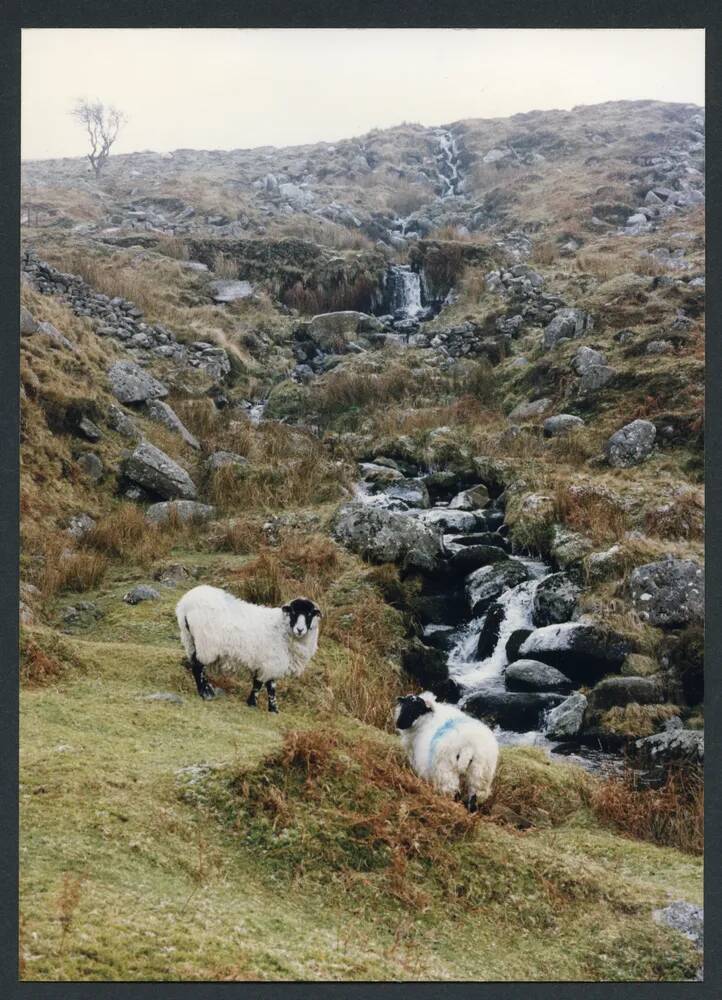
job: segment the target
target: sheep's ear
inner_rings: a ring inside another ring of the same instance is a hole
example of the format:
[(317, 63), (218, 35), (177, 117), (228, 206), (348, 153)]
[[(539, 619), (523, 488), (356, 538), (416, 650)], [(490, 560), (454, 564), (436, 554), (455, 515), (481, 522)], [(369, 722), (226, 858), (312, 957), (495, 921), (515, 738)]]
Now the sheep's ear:
[(289, 604), (286, 604), (281, 607), (282, 612), (290, 616), (291, 612), (291, 608)]
[(319, 619), (323, 618), (323, 614), (319, 608), (315, 608), (314, 613), (314, 615), (318, 617)]
[(421, 700), (425, 703), (429, 711), (433, 706), (437, 700), (434, 694), (430, 692), (423, 692), (420, 696)]

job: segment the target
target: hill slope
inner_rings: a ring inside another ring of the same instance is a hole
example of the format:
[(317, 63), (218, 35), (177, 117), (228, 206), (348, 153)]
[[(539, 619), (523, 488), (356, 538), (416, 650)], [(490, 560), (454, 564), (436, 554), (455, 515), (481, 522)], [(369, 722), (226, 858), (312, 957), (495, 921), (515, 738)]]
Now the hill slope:
[[(694, 977), (699, 960), (688, 940), (652, 920), (652, 911), (676, 900), (701, 902), (701, 792), (698, 769), (678, 745), (703, 753), (701, 597), (704, 343), (703, 111), (691, 106), (638, 101), (430, 128), (409, 124), (340, 143), (281, 150), (181, 151), (113, 157), (100, 185), (87, 180), (82, 160), (24, 163), (21, 353), (22, 411), (22, 975), (28, 979), (673, 979)], [(223, 586), (249, 600), (276, 605), (303, 592), (325, 609), (319, 655), (303, 679), (280, 690), (280, 718), (246, 708), (244, 686), (216, 677), (226, 694), (203, 704), (182, 665), (172, 606), (196, 580)], [(506, 745), (492, 799), (475, 820), (412, 777), (389, 730), (395, 696), (428, 686), (491, 721), (511, 745), (532, 736), (544, 749)], [(533, 650), (559, 665), (559, 648), (539, 645), (548, 618), (595, 643), (560, 663), (570, 674), (564, 694), (512, 690), (503, 673), (531, 633)], [(555, 742), (578, 754), (621, 753), (656, 732), (670, 757), (653, 787), (588, 772), (547, 752)], [(544, 711), (572, 691), (576, 728), (550, 742)], [(463, 688), (465, 663), (499, 664), (495, 690)], [(540, 566), (562, 595), (531, 611)], [(503, 583), (483, 597), (468, 573), (497, 574)]]

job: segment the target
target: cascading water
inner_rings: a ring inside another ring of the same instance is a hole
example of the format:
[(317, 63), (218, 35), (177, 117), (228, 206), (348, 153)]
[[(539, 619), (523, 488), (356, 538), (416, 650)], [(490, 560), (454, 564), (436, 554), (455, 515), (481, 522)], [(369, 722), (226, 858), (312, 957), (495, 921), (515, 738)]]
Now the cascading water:
[(464, 691), (462, 702), (481, 689), (503, 688), (503, 669), (508, 663), (505, 646), (513, 631), (524, 628), (533, 629), (532, 610), (534, 594), (540, 581), (551, 572), (546, 563), (517, 557), (519, 561), (525, 564), (531, 575), (531, 579), (511, 588), (501, 595), (498, 602), (505, 612), (498, 639), (493, 652), (483, 660), (478, 660), (475, 655), (485, 616), (470, 621), (449, 654), (448, 663), (451, 678), (457, 681)]
[(414, 319), (422, 311), (421, 292), (421, 280), (419, 274), (415, 272), (407, 265), (392, 265), (389, 269), (389, 296), (390, 310), (395, 314), (400, 313), (405, 318)]
[[(498, 696), (508, 692), (504, 674), (508, 661), (506, 645), (513, 632), (522, 629), (533, 629), (533, 603), (537, 586), (554, 570), (544, 562), (515, 555), (527, 568), (529, 579), (503, 592), (496, 602), (504, 611), (492, 653), (483, 659), (478, 658), (479, 640), (486, 621), (487, 613), (472, 618), (460, 626), (451, 626), (436, 622), (424, 626), (424, 637), (434, 646), (432, 636), (441, 632), (448, 641), (436, 648), (446, 648), (449, 677), (461, 690), (459, 705), (462, 709), (477, 695)], [(522, 732), (495, 726), (493, 731), (501, 745), (535, 746), (548, 752), (558, 752), (558, 741), (551, 741), (545, 734), (547, 712), (542, 712), (535, 727)], [(561, 752), (584, 768), (603, 773), (614, 773), (621, 768), (621, 758), (594, 748), (568, 746)], [(370, 505), (397, 511), (411, 517), (419, 516), (423, 511), (408, 508), (402, 500), (377, 489), (362, 481), (355, 489), (356, 499)], [(454, 535), (444, 535), (444, 545), (448, 551), (459, 531)], [(440, 501), (435, 506), (443, 509), (448, 505)], [(482, 511), (475, 511), (476, 516), (482, 516)]]
[(439, 142), (440, 152), (438, 156), (441, 161), (439, 176), (442, 186), (441, 199), (446, 199), (458, 194), (459, 175), (458, 166), (458, 147), (455, 139), (449, 131), (439, 132)]

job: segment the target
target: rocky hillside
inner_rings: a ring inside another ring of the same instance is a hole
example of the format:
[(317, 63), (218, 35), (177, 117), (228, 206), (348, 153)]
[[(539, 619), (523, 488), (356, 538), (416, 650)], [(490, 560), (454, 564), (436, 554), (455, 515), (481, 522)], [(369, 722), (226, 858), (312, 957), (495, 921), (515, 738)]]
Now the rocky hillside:
[[(111, 158), (101, 183), (90, 180), (81, 159), (24, 163), (21, 343), (22, 417), (22, 574), (25, 863), (26, 978), (689, 978), (699, 964), (694, 949), (663, 922), (699, 941), (703, 693), (704, 113), (698, 107), (634, 101), (430, 128), (407, 124), (343, 142), (296, 148), (132, 154)], [(212, 582), (258, 603), (277, 604), (304, 592), (325, 609), (320, 654), (305, 678), (281, 692), (281, 721), (250, 720), (243, 690), (219, 677), (220, 698), (201, 704), (181, 666), (172, 605), (194, 581)], [(389, 729), (395, 696), (424, 686), (494, 726), (504, 749), (497, 789), (477, 821), (410, 781)], [(235, 959), (177, 937), (189, 906), (197, 920), (240, 934)], [(140, 961), (132, 946), (128, 912), (160, 938), (168, 958)], [(363, 925), (373, 945), (366, 957), (330, 940), (350, 920)], [(291, 878), (296, 909), (278, 914), (268, 901), (268, 884)], [(419, 795), (442, 829), (454, 828), (459, 842), (443, 844), (418, 812)], [(297, 929), (317, 912), (328, 912), (306, 950)], [(412, 931), (394, 929), (409, 905), (420, 913)], [(245, 941), (251, 929), (273, 943), (261, 955)], [(250, 889), (245, 909), (228, 889), (240, 877)], [(106, 940), (94, 925), (99, 910), (114, 933)], [(142, 901), (133, 891), (135, 870), (147, 880)], [(198, 843), (198, 863), (187, 862), (187, 837)], [(328, 872), (325, 888), (310, 871)], [(359, 803), (353, 816), (338, 801)]]

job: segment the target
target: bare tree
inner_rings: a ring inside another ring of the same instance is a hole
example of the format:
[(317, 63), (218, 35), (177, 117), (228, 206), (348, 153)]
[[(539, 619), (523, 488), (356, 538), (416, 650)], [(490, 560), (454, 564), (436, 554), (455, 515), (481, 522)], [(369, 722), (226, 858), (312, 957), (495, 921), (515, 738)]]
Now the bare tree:
[(90, 151), (87, 155), (97, 180), (100, 176), (101, 172), (110, 155), (110, 151), (118, 136), (120, 129), (127, 121), (125, 114), (112, 106), (105, 106), (100, 100), (92, 101), (85, 99), (79, 99), (71, 112), (72, 117), (86, 129), (90, 144)]

